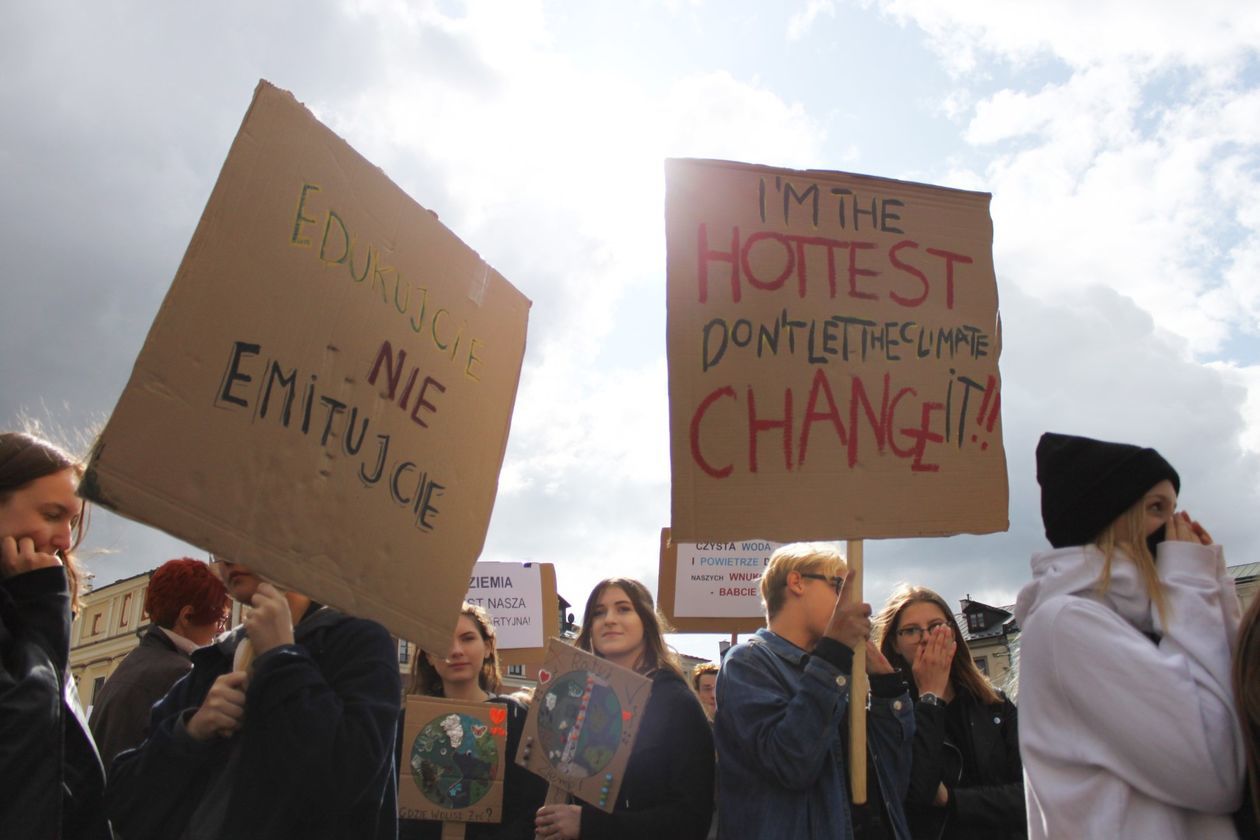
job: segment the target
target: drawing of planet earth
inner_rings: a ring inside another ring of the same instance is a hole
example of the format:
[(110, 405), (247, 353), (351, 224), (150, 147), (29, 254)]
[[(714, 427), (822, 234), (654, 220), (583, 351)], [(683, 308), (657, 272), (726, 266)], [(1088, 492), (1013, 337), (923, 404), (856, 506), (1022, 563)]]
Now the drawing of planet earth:
[(559, 771), (570, 777), (589, 777), (601, 771), (612, 759), (620, 742), (622, 731), (622, 709), (618, 696), (606, 681), (585, 670), (576, 670), (557, 677), (539, 699), (538, 736), (548, 761)]
[(413, 742), (410, 754), (412, 777), (424, 796), (440, 808), (453, 810), (468, 808), (484, 797), (499, 776), (498, 758), (494, 740), (485, 722), (465, 714), (449, 713), (435, 718), (423, 727)]

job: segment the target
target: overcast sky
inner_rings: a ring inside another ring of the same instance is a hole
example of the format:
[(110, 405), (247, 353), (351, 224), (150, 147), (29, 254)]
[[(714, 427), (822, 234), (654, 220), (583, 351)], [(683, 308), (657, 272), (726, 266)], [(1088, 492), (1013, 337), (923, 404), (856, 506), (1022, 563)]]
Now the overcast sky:
[[(1028, 577), (1029, 555), (1044, 548), (1033, 465), (1035, 439), (1047, 429), (1155, 445), (1182, 473), (1182, 505), (1207, 524), (1235, 564), (1260, 558), (1260, 4), (1224, 0), (1070, 1), (996, 4), (979, 0), (747, 2), (330, 2), (104, 3), (44, 1), (11, 5), (0, 33), (0, 272), (5, 304), (0, 310), (0, 422), (10, 427), (31, 416), (68, 434), (89, 431), (111, 412), (195, 226), (259, 78), (288, 89), (534, 301), (516, 413), (484, 559), (556, 562), (562, 595), (580, 604), (595, 581), (610, 574), (635, 574), (655, 589), (658, 533), (669, 517), (662, 159), (672, 156), (721, 158), (788, 167), (837, 169), (990, 192), (1004, 340), (1002, 410), (1011, 487), (1010, 532), (994, 536), (868, 543), (866, 596), (877, 604), (900, 579), (932, 586), (948, 597), (1008, 604)], [(138, 573), (191, 549), (144, 527), (98, 513), (89, 540), (98, 585)], [(678, 637), (681, 650), (710, 656), (712, 638)]]

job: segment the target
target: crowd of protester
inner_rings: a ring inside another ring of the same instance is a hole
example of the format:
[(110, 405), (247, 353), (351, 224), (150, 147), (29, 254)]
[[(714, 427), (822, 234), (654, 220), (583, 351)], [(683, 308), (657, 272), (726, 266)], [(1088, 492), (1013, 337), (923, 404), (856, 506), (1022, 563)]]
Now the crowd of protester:
[[(923, 586), (899, 586), (877, 613), (846, 584), (846, 559), (829, 543), (792, 543), (775, 550), (759, 582), (767, 625), (714, 662), (684, 674), (647, 587), (617, 576), (598, 583), (586, 601), (575, 646), (651, 680), (652, 689), (611, 810), (550, 792), (544, 780), (512, 762), (528, 716), (529, 693), (505, 694), (493, 623), (481, 608), (464, 604), (447, 650), (419, 651), (404, 693), (393, 639), (383, 627), (277, 587), (242, 563), (175, 559), (155, 571), (145, 597), (151, 628), (103, 687), (87, 720), (69, 670), (70, 631), (84, 577), (74, 555), (85, 530), (81, 461), (47, 441), (25, 433), (3, 433), (0, 450), (0, 836), (16, 840), (266, 838), (443, 838), (443, 824), (399, 818), (397, 797), (405, 694), (493, 704), (506, 710), (508, 755), (500, 821), (467, 826), (467, 838), (658, 840), (701, 838), (1224, 838), (1256, 836), (1257, 741), (1260, 736), (1260, 600), (1243, 616), (1220, 549), (1204, 526), (1179, 509), (1180, 475), (1153, 449), (1048, 432), (1036, 450), (1043, 522), (1051, 550), (1035, 554), (1015, 611), (1022, 633), (1019, 710), (974, 665), (964, 634), (943, 597)], [(849, 720), (856, 703), (866, 710), (865, 800), (853, 798)], [(240, 627), (225, 628), (228, 598), (249, 607)], [(851, 697), (856, 661), (865, 662), (867, 695)]]

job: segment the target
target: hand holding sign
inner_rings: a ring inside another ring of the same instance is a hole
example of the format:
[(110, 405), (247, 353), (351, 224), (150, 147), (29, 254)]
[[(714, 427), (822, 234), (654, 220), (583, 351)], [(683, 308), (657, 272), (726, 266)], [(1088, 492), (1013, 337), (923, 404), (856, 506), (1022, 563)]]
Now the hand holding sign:
[(872, 641), (869, 638), (866, 642), (866, 669), (867, 673), (877, 675), (894, 673), (895, 669), (889, 661)]
[(229, 737), (240, 729), (244, 718), (246, 697), (244, 689), (246, 674), (241, 671), (233, 671), (222, 675), (216, 679), (201, 705), (184, 725), (189, 736), (198, 741), (206, 741), (214, 737)]
[(293, 620), (288, 601), (280, 591), (270, 583), (259, 583), (254, 593), (251, 603), (251, 610), (244, 620), (245, 629), (256, 656), (261, 655), (276, 647), (294, 642)]
[(838, 594), (830, 621), (824, 635), (844, 644), (856, 652), (870, 638), (871, 626), (870, 616), (872, 609), (870, 604), (859, 602), (859, 589), (844, 584)]

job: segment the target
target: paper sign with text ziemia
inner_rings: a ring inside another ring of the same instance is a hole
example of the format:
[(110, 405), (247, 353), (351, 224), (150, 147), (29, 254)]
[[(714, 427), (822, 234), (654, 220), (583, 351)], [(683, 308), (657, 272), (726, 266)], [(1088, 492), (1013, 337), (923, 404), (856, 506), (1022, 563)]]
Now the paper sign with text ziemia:
[(525, 563), (487, 562), (475, 563), (470, 579), (465, 601), (487, 610), (496, 631), (496, 650), (521, 649), (543, 649), (545, 641), (545, 626), (552, 610), (556, 610), (553, 584), (550, 598), (544, 598), (542, 564)]
[(988, 194), (836, 172), (788, 170), (719, 161), (669, 160), (666, 166), (668, 345), (672, 475), (672, 534), (675, 541), (762, 539), (776, 540), (897, 537), (991, 532), (1006, 529), (1008, 488), (1001, 422), (1000, 331)]
[(101, 505), (252, 568), (274, 582), (351, 613), (379, 621), (398, 635), (433, 650), (447, 649), (472, 566), (481, 550), (493, 505), (523, 358), (529, 301), (442, 224), (292, 97), (264, 82), (259, 85), (199, 224), (122, 395), (93, 453), (83, 485), (84, 494)]

